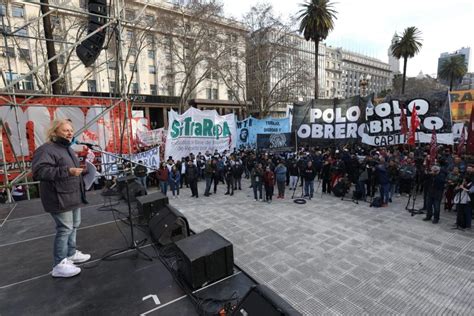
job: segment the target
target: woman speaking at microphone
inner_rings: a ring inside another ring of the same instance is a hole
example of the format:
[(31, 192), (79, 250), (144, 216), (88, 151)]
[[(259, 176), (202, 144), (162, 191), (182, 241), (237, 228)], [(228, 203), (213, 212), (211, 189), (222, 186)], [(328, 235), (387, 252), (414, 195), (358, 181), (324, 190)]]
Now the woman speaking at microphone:
[(47, 142), (36, 149), (33, 156), (32, 167), (34, 180), (40, 180), (40, 197), (44, 210), (51, 214), (56, 224), (56, 234), (54, 242), (54, 263), (52, 273), (52, 277), (71, 277), (80, 273), (81, 269), (73, 264), (84, 262), (90, 259), (90, 255), (84, 254), (76, 249), (76, 232), (81, 220), (81, 205), (87, 202), (85, 198), (85, 191), (82, 176), (83, 169), (80, 165), (78, 158), (71, 147), (73, 136), (73, 129), (70, 119), (53, 120), (51, 128), (47, 131)]

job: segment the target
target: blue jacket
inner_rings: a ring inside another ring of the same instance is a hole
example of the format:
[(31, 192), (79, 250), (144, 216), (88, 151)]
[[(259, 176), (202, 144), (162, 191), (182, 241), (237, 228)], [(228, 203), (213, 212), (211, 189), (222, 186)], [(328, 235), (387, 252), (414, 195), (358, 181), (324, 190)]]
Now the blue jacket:
[(181, 176), (179, 170), (178, 172), (174, 173), (176, 172), (170, 172), (169, 175), (168, 179), (169, 183), (173, 183), (172, 182), (176, 183), (180, 183), (180, 180)]
[(282, 182), (286, 181), (286, 176), (287, 170), (286, 166), (282, 165), (278, 165), (275, 169), (274, 172), (276, 176), (276, 181), (278, 182)]

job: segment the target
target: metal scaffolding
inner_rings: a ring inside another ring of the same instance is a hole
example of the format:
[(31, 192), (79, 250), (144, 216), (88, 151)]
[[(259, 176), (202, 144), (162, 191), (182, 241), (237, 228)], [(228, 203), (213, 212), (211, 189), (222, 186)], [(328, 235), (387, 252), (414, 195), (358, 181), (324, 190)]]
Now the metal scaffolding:
[[(107, 22), (101, 27), (90, 33), (73, 43), (53, 39), (54, 42), (71, 44), (39, 65), (32, 68), (25, 74), (13, 79), (12, 63), (9, 54), (6, 54), (8, 69), (7, 79), (3, 70), (2, 75), (5, 86), (0, 99), (4, 101), (6, 106), (12, 107), (15, 112), (16, 127), (19, 138), (20, 153), (15, 152), (10, 136), (11, 132), (5, 124), (0, 119), (0, 136), (4, 130), (8, 141), (13, 150), (14, 158), (20, 168), (20, 173), (10, 182), (8, 172), (3, 137), (0, 137), (0, 158), (3, 162), (3, 182), (0, 187), (7, 191), (8, 203), (12, 202), (11, 191), (14, 185), (21, 183), (27, 187), (38, 182), (27, 181), (27, 176), (31, 173), (31, 169), (26, 168), (25, 157), (23, 150), (23, 144), (26, 140), (22, 139), (18, 114), (22, 106), (49, 106), (42, 104), (30, 104), (37, 97), (52, 97), (59, 98), (63, 97), (74, 98), (79, 96), (69, 95), (56, 95), (41, 93), (27, 93), (19, 92), (16, 86), (24, 80), (44, 69), (53, 61), (69, 54), (86, 40), (93, 37), (99, 32), (107, 30), (106, 41), (115, 40), (115, 51), (116, 73), (115, 78), (119, 78), (119, 97), (113, 96), (110, 91), (109, 97), (93, 97), (97, 99), (102, 99), (110, 102), (109, 106), (100, 107), (101, 112), (89, 121), (83, 127), (76, 131), (74, 136), (77, 137), (118, 106), (125, 104), (125, 114), (123, 128), (119, 133), (128, 133), (128, 149), (131, 153), (131, 146), (129, 124), (131, 117), (129, 110), (129, 104), (133, 105), (130, 100), (125, 69), (125, 61), (123, 52), (124, 46), (123, 36), (125, 27), (133, 26), (133, 22), (138, 22), (149, 4), (145, 4), (134, 21), (125, 21), (125, 0), (110, 0), (108, 7), (108, 13), (106, 17), (75, 8), (67, 1), (58, 5), (41, 2), (28, 1), (27, 5), (38, 5), (40, 15), (21, 26), (17, 27), (15, 31), (11, 31), (11, 21), (7, 14), (10, 1), (5, 2), (5, 11), (1, 18), (2, 32), (5, 49), (9, 49), (9, 38), (13, 38), (14, 45), (20, 46), (14, 37), (26, 37), (18, 35), (18, 31), (31, 25), (54, 13), (71, 14), (85, 18), (96, 17), (104, 18)], [(82, 65), (79, 61), (78, 63), (69, 67), (67, 71), (62, 71), (57, 79), (48, 81), (45, 87), (48, 92), (54, 83), (64, 78)], [(48, 41), (48, 39), (38, 36), (26, 36), (39, 41)], [(46, 6), (50, 9), (45, 14), (41, 13), (41, 6)], [(72, 107), (69, 105), (50, 105), (56, 107)], [(107, 67), (107, 80), (110, 82), (110, 74)], [(29, 200), (29, 190), (27, 192)]]

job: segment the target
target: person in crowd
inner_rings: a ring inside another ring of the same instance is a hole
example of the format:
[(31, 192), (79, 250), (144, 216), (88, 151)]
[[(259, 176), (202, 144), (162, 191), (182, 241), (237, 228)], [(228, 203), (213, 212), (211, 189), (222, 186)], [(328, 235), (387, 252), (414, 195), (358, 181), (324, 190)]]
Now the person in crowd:
[(311, 160), (309, 160), (305, 169), (304, 170), (303, 175), (305, 187), (304, 186), (305, 196), (306, 197), (311, 200), (313, 198), (314, 192), (314, 180), (316, 176), (316, 171), (314, 168)]
[(394, 196), (398, 186), (399, 182), (399, 169), (396, 160), (392, 159), (391, 159), (388, 166), (387, 170), (389, 179), (389, 197), (388, 201), (391, 202)]
[(274, 190), (275, 180), (275, 173), (272, 171), (270, 166), (267, 166), (263, 176), (263, 180), (265, 188), (265, 200), (269, 203), (271, 203)]
[(449, 211), (451, 211), (453, 206), (455, 193), (455, 188), (459, 186), (460, 185), (462, 181), (460, 173), (458, 167), (453, 167), (452, 171), (448, 173), (448, 175), (446, 181), (446, 188), (445, 199), (444, 210)]
[(198, 198), (199, 197), (198, 192), (197, 181), (198, 183), (199, 172), (197, 166), (194, 164), (192, 159), (189, 159), (186, 170), (186, 174), (187, 180), (188, 183), (192, 193), (192, 197)]
[[(284, 199), (287, 169), (282, 160), (278, 160), (278, 164), (275, 168), (274, 172), (277, 186), (278, 190), (278, 199)], [(273, 196), (273, 191), (272, 194)]]
[(76, 249), (76, 234), (81, 221), (81, 206), (87, 203), (82, 175), (84, 169), (80, 167), (79, 159), (71, 146), (74, 133), (71, 121), (66, 119), (53, 121), (47, 132), (47, 142), (37, 148), (33, 155), (32, 166), (33, 178), (40, 182), (40, 197), (44, 210), (52, 215), (56, 225), (56, 234), (54, 239), (52, 276), (67, 278), (80, 274), (81, 268), (75, 265), (89, 260), (91, 256)]
[(147, 175), (148, 171), (147, 167), (143, 165), (143, 161), (141, 160), (139, 160), (137, 165), (135, 166), (134, 170), (134, 174), (137, 179), (138, 183), (140, 183), (146, 191), (147, 188)]
[(443, 196), (444, 186), (445, 188), (446, 175), (444, 171), (440, 173), (441, 169), (438, 165), (433, 165), (431, 169), (429, 176), (429, 182), (426, 182), (427, 187), (428, 193), (427, 212), (426, 217), (422, 220), (427, 221), (432, 220), (433, 224), (438, 224), (440, 217), (440, 208), (441, 200)]
[(169, 181), (170, 189), (174, 198), (178, 198), (179, 196), (180, 185), (181, 177), (181, 173), (177, 167), (176, 165), (173, 165), (171, 172), (169, 174)]
[(325, 193), (330, 194), (331, 192), (331, 163), (332, 159), (329, 157), (327, 157), (323, 164), (321, 173), (322, 185), (322, 193)]
[(206, 166), (204, 171), (204, 175), (206, 184), (204, 196), (209, 197), (211, 193), (210, 192), (211, 187), (214, 177), (215, 179), (216, 167), (214, 159), (210, 159), (206, 161)]
[(224, 173), (225, 179), (227, 186), (227, 190), (225, 194), (225, 195), (229, 195), (233, 196), (234, 192), (234, 184), (233, 169), (230, 161), (228, 160), (225, 164)]
[(412, 194), (412, 189), (415, 184), (414, 182), (416, 174), (416, 169), (413, 161), (411, 158), (407, 158), (404, 164), (400, 167), (399, 172), (400, 178), (400, 194), (404, 194), (405, 193), (408, 195)]
[(244, 172), (244, 168), (242, 162), (243, 161), (237, 160), (233, 166), (233, 171), (234, 185), (234, 189), (237, 190), (241, 190), (242, 184), (241, 186), (241, 182), (242, 176)]
[(168, 186), (169, 180), (169, 170), (166, 164), (167, 163), (162, 162), (160, 165), (160, 167), (157, 172), (157, 176), (159, 183), (160, 188), (160, 192), (162, 192), (165, 196), (167, 193)]
[(289, 187), (290, 190), (295, 190), (298, 183), (299, 175), (299, 169), (296, 161), (294, 159), (290, 161), (289, 170), (289, 174), (290, 178)]
[(389, 188), (390, 184), (389, 181), (389, 177), (386, 165), (385, 164), (385, 160), (382, 156), (380, 159), (379, 157), (379, 163), (376, 167), (375, 170), (376, 168), (377, 183), (379, 184), (380, 196), (382, 202), (382, 206), (386, 206), (388, 205), (389, 197)]
[[(466, 220), (466, 214), (471, 213), (472, 215), (472, 201), (471, 197), (474, 197), (474, 187), (472, 181), (469, 177), (465, 177), (463, 181), (455, 187), (455, 195), (453, 201), (456, 206), (456, 210), (457, 214), (456, 219), (455, 228), (465, 229), (466, 228), (470, 228), (470, 220), (468, 224)], [(454, 169), (458, 167), (454, 167)]]
[(256, 201), (262, 200), (263, 201), (262, 193), (263, 175), (264, 171), (261, 163), (257, 163), (255, 167), (252, 169), (251, 174), (251, 178), (252, 186), (254, 194), (254, 197)]
[(181, 169), (180, 167), (181, 175), (181, 180), (180, 187), (182, 190), (184, 184), (187, 188), (189, 187), (188, 184), (187, 179), (185, 175), (186, 175), (187, 161), (185, 157), (183, 157), (181, 161)]

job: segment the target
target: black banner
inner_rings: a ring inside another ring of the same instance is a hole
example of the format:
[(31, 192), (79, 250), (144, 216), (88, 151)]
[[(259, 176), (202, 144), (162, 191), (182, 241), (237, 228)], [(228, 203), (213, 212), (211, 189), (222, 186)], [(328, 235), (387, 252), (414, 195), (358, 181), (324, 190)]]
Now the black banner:
[(338, 146), (356, 142), (360, 142), (374, 146), (386, 146), (406, 143), (405, 135), (401, 135), (401, 118), (403, 109), (409, 128), (411, 114), (415, 106), (421, 123), (416, 134), (416, 141), (422, 143), (430, 143), (433, 127), (437, 134), (438, 143), (447, 144), (453, 144), (453, 135), (448, 95), (445, 92), (431, 95), (429, 99), (417, 98), (405, 102), (395, 99), (387, 100), (374, 106), (371, 96), (365, 98), (358, 96), (342, 100), (313, 100), (305, 104), (294, 103), (292, 129), (296, 133), (298, 145), (323, 146), (333, 145)]
[(294, 150), (292, 139), (292, 133), (281, 133), (277, 134), (257, 134), (257, 149), (261, 150), (264, 149), (271, 151), (276, 152), (295, 151)]

